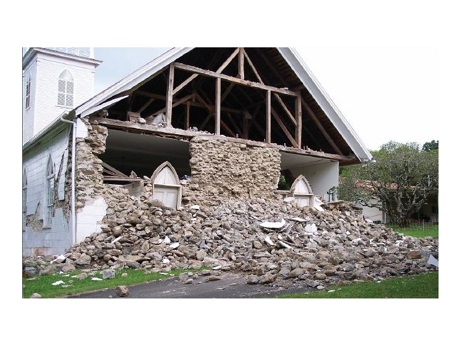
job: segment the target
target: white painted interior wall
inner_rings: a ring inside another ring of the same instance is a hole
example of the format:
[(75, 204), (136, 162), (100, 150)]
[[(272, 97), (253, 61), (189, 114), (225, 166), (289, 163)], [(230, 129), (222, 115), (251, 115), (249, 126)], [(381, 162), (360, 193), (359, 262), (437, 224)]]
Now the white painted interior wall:
[(325, 160), (317, 164), (300, 167), (292, 168), (291, 171), (296, 177), (301, 174), (305, 176), (309, 182), (314, 194), (323, 198), (328, 199), (324, 196), (326, 196), (328, 190), (333, 187), (337, 187), (339, 182), (339, 163), (335, 161)]

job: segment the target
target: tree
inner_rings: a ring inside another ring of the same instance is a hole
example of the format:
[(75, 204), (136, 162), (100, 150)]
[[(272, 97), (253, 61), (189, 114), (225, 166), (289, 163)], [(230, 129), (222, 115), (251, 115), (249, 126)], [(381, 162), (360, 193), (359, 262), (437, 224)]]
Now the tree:
[(438, 150), (439, 144), (439, 140), (433, 140), (430, 142), (426, 142), (422, 147), (422, 151), (429, 152), (429, 151)]
[(343, 178), (339, 190), (340, 199), (358, 202), (364, 206), (376, 207), (389, 216), (391, 222), (402, 226), (406, 226), (410, 217), (419, 211), (427, 199), (429, 193), (438, 189), (438, 150), (434, 149), (427, 151), (419, 148), (418, 144), (414, 143), (403, 144), (395, 142), (389, 142), (381, 147), (378, 151), (372, 152), (375, 160), (362, 166), (350, 167)]

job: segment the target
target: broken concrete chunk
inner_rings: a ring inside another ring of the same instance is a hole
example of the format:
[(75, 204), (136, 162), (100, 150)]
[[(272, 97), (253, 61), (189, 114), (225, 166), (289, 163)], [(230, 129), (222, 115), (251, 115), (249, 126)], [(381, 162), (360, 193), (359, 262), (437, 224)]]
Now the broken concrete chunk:
[(264, 240), (265, 240), (266, 243), (272, 246), (274, 246), (274, 244), (271, 240), (269, 236), (266, 236)]
[(290, 218), (291, 220), (299, 222), (306, 222), (310, 219), (301, 218), (299, 217), (293, 217), (295, 218)]
[(289, 244), (282, 242), (284, 241), (279, 241), (280, 245), (287, 249), (291, 249), (292, 247), (288, 245)]
[(314, 224), (306, 224), (304, 229), (307, 234), (315, 234), (317, 232), (317, 228), (316, 224), (312, 223)]
[(315, 196), (313, 205), (314, 209), (315, 209), (321, 212), (324, 212), (324, 209), (320, 206), (323, 205), (323, 203), (319, 198)]
[(438, 260), (432, 255), (431, 254), (427, 262), (428, 264), (433, 265), (437, 267), (438, 267)]
[(278, 222), (264, 222), (260, 224), (261, 227), (273, 229), (279, 229), (285, 226), (286, 222), (284, 219), (280, 219), (282, 220)]
[(52, 263), (63, 263), (66, 259), (67, 258), (63, 255), (58, 255), (53, 261), (52, 259)]

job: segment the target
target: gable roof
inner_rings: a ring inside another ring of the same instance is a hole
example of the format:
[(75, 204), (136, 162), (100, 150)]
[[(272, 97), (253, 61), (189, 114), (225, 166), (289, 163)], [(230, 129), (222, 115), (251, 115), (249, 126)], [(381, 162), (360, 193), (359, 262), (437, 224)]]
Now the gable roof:
[(88, 111), (92, 108), (103, 103), (114, 96), (129, 90), (161, 70), (189, 51), (190, 51), (194, 48), (172, 48), (133, 72), (93, 97), (75, 109), (75, 115), (81, 115), (83, 112)]
[[(358, 162), (366, 162), (371, 160), (372, 156), (353, 129), (325, 91), (296, 51), (292, 48), (262, 48), (253, 50), (264, 50), (268, 57), (262, 56), (266, 63), (269, 59), (276, 67), (266, 71), (263, 77), (271, 79), (271, 84), (281, 88), (287, 86), (280, 83), (281, 79), (288, 84), (291, 89), (302, 89), (302, 97), (306, 99), (305, 106), (309, 109), (310, 115), (308, 129), (312, 138), (321, 136), (326, 138), (323, 143), (317, 143), (318, 147), (325, 144), (346, 155), (349, 151), (355, 155)], [(204, 60), (196, 58), (197, 54), (207, 55), (212, 51), (222, 50), (226, 48), (173, 48), (146, 64), (74, 109), (75, 116), (86, 116), (104, 107), (117, 102), (132, 91), (147, 83), (154, 77), (166, 69), (169, 64), (176, 62), (180, 59), (184, 61), (193, 61), (199, 64)], [(277, 80), (273, 75), (278, 73), (280, 76)], [(195, 56), (189, 55), (196, 50)]]

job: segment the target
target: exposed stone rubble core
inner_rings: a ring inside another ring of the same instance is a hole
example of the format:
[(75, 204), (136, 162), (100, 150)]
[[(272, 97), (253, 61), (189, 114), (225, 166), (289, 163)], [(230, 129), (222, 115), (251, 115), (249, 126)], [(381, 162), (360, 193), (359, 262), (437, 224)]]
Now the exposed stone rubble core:
[(84, 207), (87, 201), (92, 200), (97, 196), (103, 195), (103, 192), (108, 188), (103, 183), (103, 171), (102, 162), (97, 156), (105, 152), (105, 146), (108, 133), (108, 129), (95, 123), (90, 124), (88, 118), (83, 119), (87, 127), (89, 133), (85, 139), (77, 138), (77, 147), (76, 154), (77, 158), (76, 177), (76, 189), (77, 199), (76, 208), (79, 209)]
[[(215, 206), (196, 205), (177, 211), (162, 207), (154, 201), (142, 200), (127, 196), (122, 188), (115, 188), (102, 232), (93, 234), (67, 252), (63, 264), (72, 264), (77, 268), (103, 269), (124, 267), (141, 268), (154, 271), (169, 271), (175, 268), (197, 268), (205, 266), (218, 270), (229, 270), (246, 274), (248, 284), (275, 284), (281, 286), (301, 284), (307, 287), (322, 287), (330, 284), (343, 283), (359, 280), (383, 279), (389, 277), (438, 270), (426, 262), (430, 255), (438, 257), (438, 241), (432, 238), (420, 239), (404, 236), (382, 225), (366, 221), (346, 204), (320, 212), (310, 208), (298, 208), (295, 204), (261, 199), (254, 199), (245, 201), (231, 200)], [(284, 218), (285, 224), (281, 229), (270, 229), (259, 226), (263, 222), (280, 222)]]
[(190, 142), (190, 165), (193, 182), (184, 187), (184, 202), (198, 202), (209, 197), (217, 196), (221, 199), (229, 198), (248, 199), (255, 197), (270, 199), (275, 197), (280, 174), (281, 156), (279, 150), (275, 148), (240, 142), (236, 139), (208, 137), (194, 137)]

